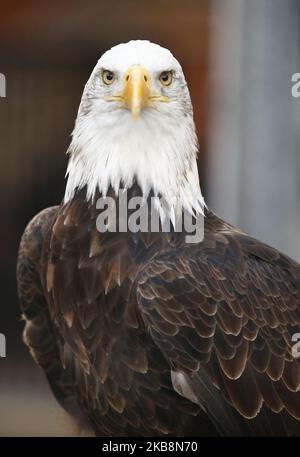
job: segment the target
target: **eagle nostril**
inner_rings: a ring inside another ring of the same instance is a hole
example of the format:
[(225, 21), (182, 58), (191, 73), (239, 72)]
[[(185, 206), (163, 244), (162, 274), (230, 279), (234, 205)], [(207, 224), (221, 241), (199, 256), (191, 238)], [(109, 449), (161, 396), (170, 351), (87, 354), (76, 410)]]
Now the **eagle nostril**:
[(148, 80), (147, 76), (145, 74), (144, 77), (145, 82), (149, 81)]
[(129, 75), (126, 76), (126, 81), (130, 80), (129, 79)]

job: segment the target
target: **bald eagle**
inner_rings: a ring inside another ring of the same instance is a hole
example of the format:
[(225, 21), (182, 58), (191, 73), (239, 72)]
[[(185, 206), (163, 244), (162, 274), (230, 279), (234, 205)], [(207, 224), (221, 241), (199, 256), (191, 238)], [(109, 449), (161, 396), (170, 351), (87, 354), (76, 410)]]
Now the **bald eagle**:
[[(198, 146), (189, 91), (180, 65), (170, 51), (147, 41), (132, 41), (114, 47), (101, 56), (85, 86), (70, 144), (65, 196), (61, 205), (45, 209), (33, 218), (24, 232), (19, 249), (17, 275), (20, 305), (25, 321), (24, 340), (34, 358), (45, 372), (56, 399), (74, 417), (83, 417), (97, 436), (156, 436), (223, 435), (227, 436), (300, 435), (300, 366), (293, 347), (293, 337), (300, 328), (300, 266), (293, 260), (220, 219), (207, 208), (201, 193), (196, 162)], [(109, 230), (110, 223), (106, 221), (106, 230), (99, 230), (97, 219), (108, 208), (98, 204), (99, 200), (109, 198), (118, 207), (121, 192), (127, 192), (127, 201), (140, 196), (146, 204), (152, 197), (165, 199), (159, 208), (160, 230)], [(187, 242), (185, 229), (175, 230), (174, 219), (184, 212), (204, 220), (204, 233), (199, 242)], [(162, 230), (162, 221), (168, 217), (173, 221), (170, 230)]]

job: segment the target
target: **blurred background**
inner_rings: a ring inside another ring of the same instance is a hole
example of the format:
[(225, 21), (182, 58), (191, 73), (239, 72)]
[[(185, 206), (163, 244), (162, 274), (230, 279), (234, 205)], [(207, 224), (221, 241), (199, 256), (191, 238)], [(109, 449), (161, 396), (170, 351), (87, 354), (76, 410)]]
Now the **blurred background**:
[(292, 75), (300, 71), (300, 0), (191, 0), (154, 0), (150, 2), (134, 0), (44, 1), (0, 0), (0, 72), (6, 76), (6, 98), (0, 98), (0, 230), (1, 234), (0, 267), (1, 289), (0, 332), (6, 335), (7, 358), (0, 358), (0, 436), (53, 436), (74, 435), (78, 432), (55, 403), (41, 372), (31, 359), (21, 340), (22, 325), (16, 297), (15, 266), (18, 244), (26, 223), (41, 209), (59, 203), (64, 193), (64, 177), (67, 161), (65, 155), (84, 84), (100, 55), (113, 45), (133, 39), (148, 39), (169, 48), (182, 64), (190, 88), (200, 143), (199, 170), (203, 193), (209, 206), (227, 220), (300, 261), (300, 98), (291, 97)]

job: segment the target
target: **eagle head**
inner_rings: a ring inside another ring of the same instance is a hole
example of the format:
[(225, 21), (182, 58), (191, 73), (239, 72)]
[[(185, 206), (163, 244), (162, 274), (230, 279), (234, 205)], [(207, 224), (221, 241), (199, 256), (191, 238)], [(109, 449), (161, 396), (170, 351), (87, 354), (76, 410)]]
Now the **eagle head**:
[(148, 41), (138, 40), (117, 45), (103, 54), (97, 63), (84, 89), (69, 149), (70, 158), (67, 172), (68, 178), (65, 195), (65, 203), (72, 198), (76, 190), (86, 186), (88, 199), (93, 199), (97, 188), (104, 197), (111, 186), (117, 194), (120, 188), (129, 189), (134, 183), (138, 184), (145, 196), (151, 191), (157, 196), (161, 196), (168, 204), (169, 210), (177, 210), (183, 207), (191, 211), (202, 212), (204, 204), (200, 189), (196, 160), (198, 149), (198, 144), (191, 101), (186, 81), (181, 66), (169, 50)]

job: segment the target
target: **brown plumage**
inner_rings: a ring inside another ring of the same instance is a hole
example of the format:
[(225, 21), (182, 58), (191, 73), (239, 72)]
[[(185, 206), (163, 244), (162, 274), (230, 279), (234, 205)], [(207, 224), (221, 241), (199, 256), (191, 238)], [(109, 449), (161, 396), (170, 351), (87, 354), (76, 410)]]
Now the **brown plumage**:
[(291, 354), (292, 336), (300, 327), (300, 268), (298, 264), (276, 250), (248, 236), (220, 219), (211, 212), (206, 210), (204, 240), (198, 244), (186, 244), (183, 234), (150, 233), (99, 233), (96, 229), (96, 218), (99, 213), (94, 203), (90, 203), (79, 193), (65, 205), (46, 209), (34, 218), (25, 231), (21, 242), (18, 263), (18, 285), (21, 308), (26, 321), (24, 339), (34, 357), (44, 370), (56, 398), (72, 414), (85, 416), (96, 434), (104, 436), (199, 435), (300, 435), (300, 364)]

